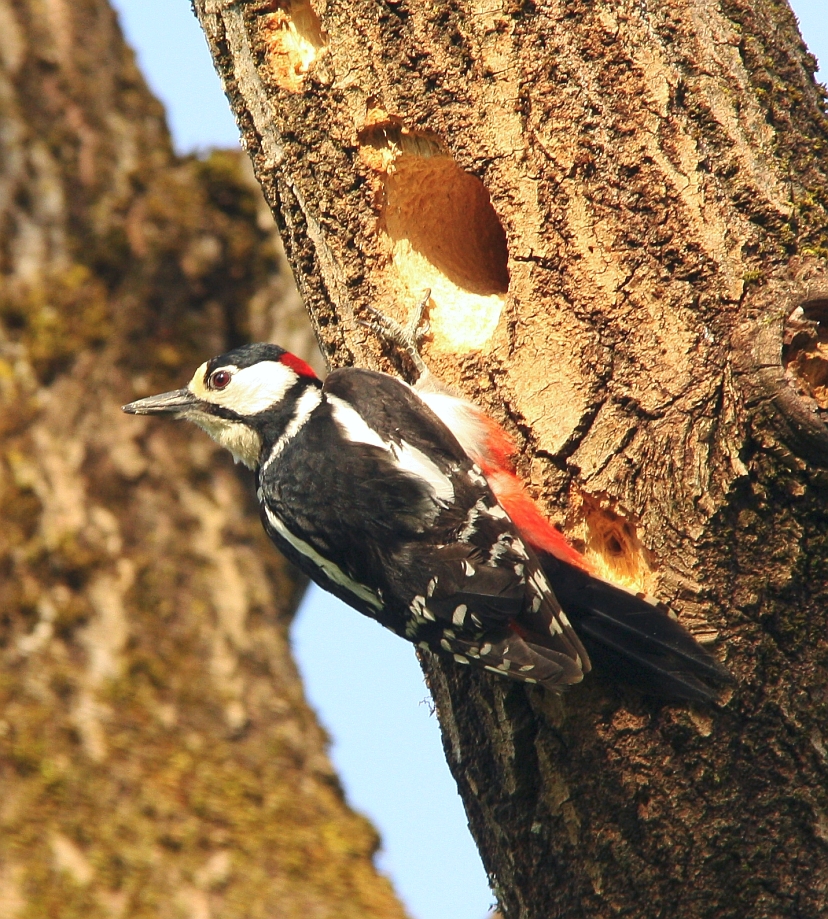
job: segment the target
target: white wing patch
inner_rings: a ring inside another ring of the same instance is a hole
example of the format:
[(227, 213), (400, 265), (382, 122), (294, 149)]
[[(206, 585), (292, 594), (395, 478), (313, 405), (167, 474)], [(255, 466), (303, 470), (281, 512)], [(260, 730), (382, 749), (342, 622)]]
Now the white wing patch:
[(355, 443), (363, 443), (375, 446), (388, 450), (389, 444), (381, 438), (377, 432), (370, 428), (360, 414), (340, 397), (326, 394), (326, 398), (331, 407), (334, 419), (348, 440)]
[[(538, 612), (543, 604), (543, 599), (551, 593), (551, 589), (545, 576), (539, 569), (529, 575), (529, 584), (535, 593), (531, 607), (533, 613)], [(559, 635), (563, 634), (563, 626), (570, 626), (569, 621), (561, 610), (557, 615), (552, 617), (549, 622), (548, 628), (550, 635)]]
[(362, 443), (378, 447), (391, 455), (397, 466), (424, 482), (428, 487), (435, 500), (443, 504), (449, 504), (454, 500), (455, 494), (452, 482), (426, 454), (404, 441), (399, 444), (384, 440), (348, 403), (336, 396), (327, 395), (326, 398), (332, 409), (333, 418), (347, 439), (353, 443)]
[(375, 592), (363, 585), (353, 580), (334, 563), (317, 552), (314, 548), (291, 532), (280, 518), (264, 503), (265, 513), (270, 524), (289, 544), (301, 554), (313, 562), (332, 581), (366, 602), (375, 609), (380, 610), (384, 605)]
[(403, 441), (400, 445), (389, 443), (390, 451), (397, 461), (398, 465), (406, 471), (426, 482), (437, 500), (447, 505), (454, 501), (455, 493), (451, 481), (425, 453)]
[(468, 513), (463, 529), (459, 532), (457, 537), (459, 542), (468, 542), (476, 531), (476, 524), (480, 514), (480, 508), (481, 504), (479, 500), (476, 505), (471, 508)]

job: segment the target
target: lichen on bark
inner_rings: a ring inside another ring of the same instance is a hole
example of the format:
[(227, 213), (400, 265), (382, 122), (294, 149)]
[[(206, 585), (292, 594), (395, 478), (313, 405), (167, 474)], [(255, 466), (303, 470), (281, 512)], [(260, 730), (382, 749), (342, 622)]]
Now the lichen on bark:
[(313, 336), (286, 278), (283, 256), (261, 196), (240, 153), (216, 152), (202, 158), (173, 156), (160, 104), (149, 94), (105, 0), (0, 2), (0, 515), (0, 914), (4, 919), (92, 917), (404, 917), (390, 884), (372, 865), (379, 838), (367, 820), (349, 810), (326, 753), (326, 737), (305, 701), (286, 633), (305, 584), (273, 550), (259, 526), (250, 481), (199, 433), (125, 417), (119, 404), (148, 393), (180, 386), (202, 360), (248, 339), (278, 338), (312, 361)]
[[(510, 428), (521, 444), (520, 471), (546, 507), (608, 572), (663, 598), (701, 640), (712, 641), (737, 678), (737, 687), (709, 710), (663, 704), (594, 677), (559, 700), (427, 659), (448, 758), (506, 917), (551, 916), (820, 916), (828, 906), (824, 729), (828, 691), (824, 569), (826, 428), (793, 363), (782, 366), (786, 321), (800, 309), (814, 321), (826, 286), (826, 100), (786, 3), (580, 2), (433, 5), (369, 0), (315, 4), (314, 53), (297, 59), (284, 80), (293, 11), (309, 4), (196, 0), (195, 6), (326, 355), (331, 363), (391, 367), (359, 321), (369, 304), (401, 316), (423, 286), (434, 289), (434, 313), (486, 330), (482, 340), (452, 336), (438, 320), (425, 356), (441, 378), (477, 399)], [(447, 282), (474, 292), (448, 252), (421, 236), (454, 174), (436, 155), (480, 182), (506, 238), (508, 283), (487, 326)], [(404, 187), (416, 175), (430, 175), (434, 187)], [(431, 195), (417, 225), (417, 195)]]

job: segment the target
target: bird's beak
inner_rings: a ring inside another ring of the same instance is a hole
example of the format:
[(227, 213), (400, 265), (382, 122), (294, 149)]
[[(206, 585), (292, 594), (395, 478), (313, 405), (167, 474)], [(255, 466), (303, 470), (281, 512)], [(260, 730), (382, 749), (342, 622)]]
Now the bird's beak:
[(180, 415), (185, 414), (198, 406), (202, 402), (189, 389), (185, 388), (179, 390), (168, 392), (138, 400), (122, 406), (122, 411), (131, 414), (141, 415), (146, 414), (167, 414)]

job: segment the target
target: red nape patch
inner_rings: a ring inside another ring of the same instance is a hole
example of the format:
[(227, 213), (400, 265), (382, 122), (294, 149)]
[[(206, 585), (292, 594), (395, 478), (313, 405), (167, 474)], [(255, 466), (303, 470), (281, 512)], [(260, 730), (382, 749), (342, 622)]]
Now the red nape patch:
[(280, 357), (280, 362), (292, 369), (301, 376), (311, 377), (316, 378), (316, 373), (304, 360), (291, 353), (285, 353)]
[(569, 544), (565, 536), (546, 519), (525, 489), (523, 483), (517, 476), (505, 471), (487, 473), (487, 479), (491, 488), (501, 505), (505, 509), (523, 537), (535, 548), (547, 552), (560, 560), (592, 573), (590, 564), (582, 555)]

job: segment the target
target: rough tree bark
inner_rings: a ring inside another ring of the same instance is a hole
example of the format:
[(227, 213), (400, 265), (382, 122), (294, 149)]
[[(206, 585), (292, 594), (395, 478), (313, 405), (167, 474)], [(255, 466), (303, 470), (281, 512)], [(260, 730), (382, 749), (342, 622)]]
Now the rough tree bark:
[(248, 476), (243, 482), (221, 450), (180, 427), (142, 423), (121, 414), (119, 404), (152, 391), (178, 386), (202, 360), (245, 339), (287, 336), (310, 360), (311, 330), (296, 334), (274, 228), (246, 160), (237, 153), (180, 159), (173, 155), (161, 106), (149, 93), (106, 0), (0, 0), (0, 653), (0, 918), (5, 919), (251, 919), (274, 916), (403, 919), (404, 911), (372, 863), (378, 837), (367, 821), (349, 810), (325, 752), (326, 739), (305, 701), (289, 648), (286, 630), (304, 585), (271, 548), (258, 522)]
[(700, 639), (711, 642), (738, 680), (716, 707), (666, 705), (592, 677), (559, 699), (433, 660), (425, 661), (452, 768), (487, 869), (509, 919), (555, 916), (816, 917), (828, 911), (826, 540), (825, 318), (828, 314), (825, 99), (789, 8), (777, 0), (471, 2), (255, 0), (195, 0), (195, 7), (330, 364), (391, 367), (358, 319), (367, 303), (401, 316), (426, 286), (432, 288), (431, 339), (425, 354), (438, 375), (490, 408), (521, 440), (520, 470), (547, 509), (605, 570), (664, 599)]

